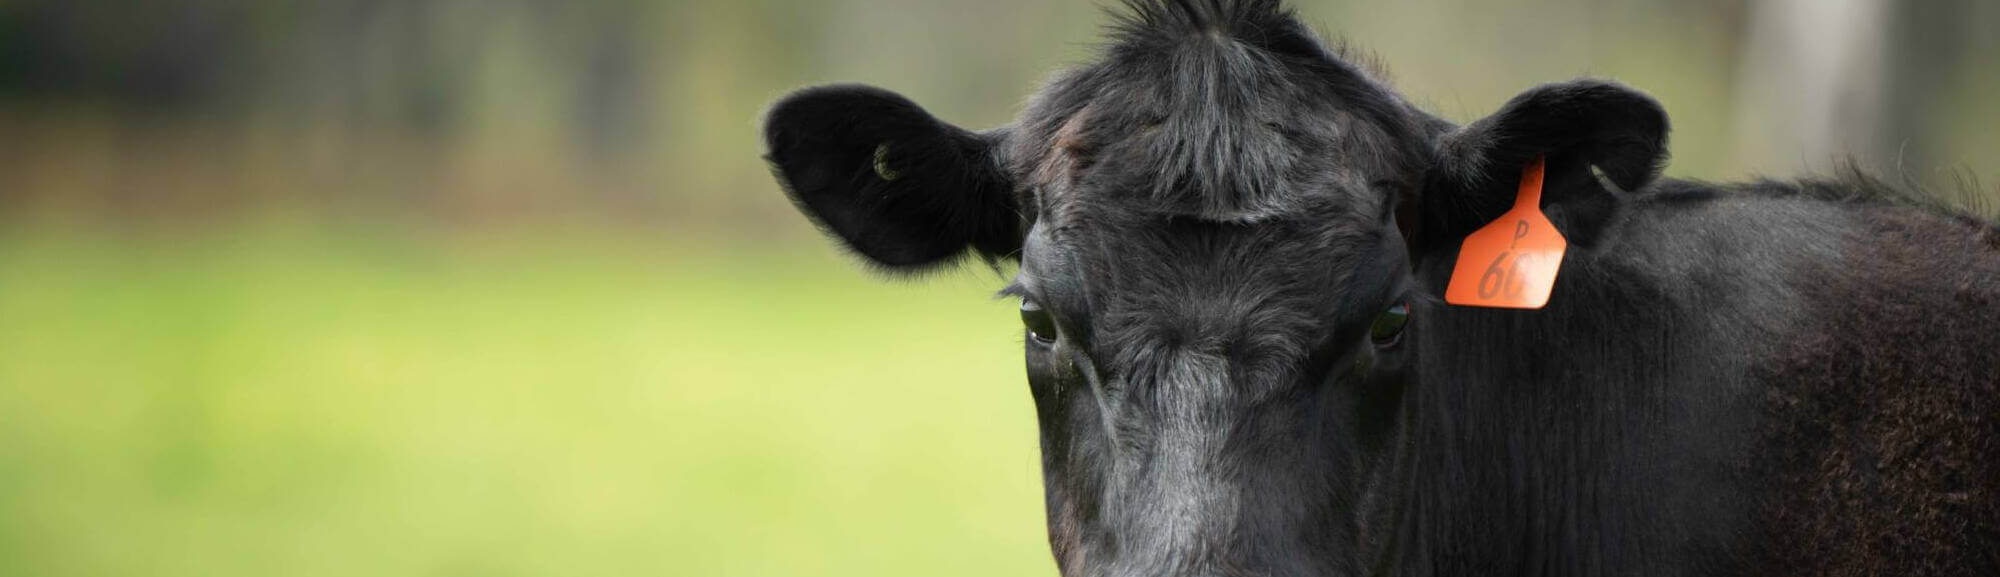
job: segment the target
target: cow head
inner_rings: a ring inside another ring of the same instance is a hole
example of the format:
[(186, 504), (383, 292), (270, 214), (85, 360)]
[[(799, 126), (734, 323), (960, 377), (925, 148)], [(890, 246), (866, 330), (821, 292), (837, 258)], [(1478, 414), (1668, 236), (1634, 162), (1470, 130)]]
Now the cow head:
[(1362, 574), (1386, 538), (1397, 481), (1386, 473), (1411, 415), (1404, 399), (1414, 388), (1452, 386), (1423, 379), (1429, 364), (1453, 362), (1439, 335), (1424, 334), (1452, 309), (1439, 300), (1460, 238), (1510, 208), (1521, 167), (1537, 156), (1547, 158), (1546, 210), (1576, 245), (1587, 247), (1618, 206), (1615, 191), (1647, 185), (1662, 160), (1666, 116), (1650, 98), (1611, 83), (1584, 81), (1535, 87), (1486, 118), (1460, 128), (1417, 110), (1364, 71), (1327, 48), (1274, 1), (1134, 2), (1098, 62), (1056, 76), (1014, 124), (982, 133), (953, 127), (891, 92), (856, 85), (808, 89), (780, 101), (767, 116), (765, 135), (774, 172), (802, 211), (867, 261), (892, 272), (917, 272), (968, 257), (1019, 261), (1018, 274), (1003, 292), (1020, 298), (1027, 372), (1040, 419), (1051, 545), (1066, 576)]

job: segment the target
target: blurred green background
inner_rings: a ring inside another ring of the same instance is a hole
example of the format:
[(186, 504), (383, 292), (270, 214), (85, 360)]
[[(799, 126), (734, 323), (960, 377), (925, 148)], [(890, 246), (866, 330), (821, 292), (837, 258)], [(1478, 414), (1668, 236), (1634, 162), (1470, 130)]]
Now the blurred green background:
[[(1001, 275), (977, 269), (919, 284), (874, 278), (829, 246), (785, 202), (759, 159), (759, 112), (787, 90), (825, 81), (868, 82), (902, 91), (943, 117), (976, 129), (1006, 122), (1047, 71), (1088, 58), (1103, 18), (1098, 4), (1052, 0), (588, 1), (0, 0), (0, 576), (485, 575), (1054, 575), (1042, 536), (1035, 422), (1022, 379), (1013, 307), (989, 297)], [(1582, 75), (1613, 77), (1658, 95), (1675, 119), (1673, 175), (1717, 179), (1800, 174), (1850, 153), (1865, 166), (1925, 183), (2000, 182), (2000, 8), (1988, 1), (1507, 1), (1297, 2), (1310, 23), (1376, 53), (1406, 95), (1454, 121), (1473, 120), (1530, 85)]]

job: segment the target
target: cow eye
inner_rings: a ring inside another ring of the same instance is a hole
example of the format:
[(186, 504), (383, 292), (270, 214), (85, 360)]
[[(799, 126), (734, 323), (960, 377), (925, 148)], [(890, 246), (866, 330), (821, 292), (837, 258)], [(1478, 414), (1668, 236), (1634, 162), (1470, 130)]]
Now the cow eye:
[(1044, 345), (1049, 345), (1055, 342), (1057, 335), (1057, 329), (1052, 316), (1037, 303), (1031, 300), (1023, 299), (1020, 308), (1020, 312), (1023, 323), (1029, 333), (1029, 337), (1035, 341)]
[(1379, 346), (1391, 345), (1398, 341), (1409, 320), (1409, 311), (1407, 303), (1397, 303), (1379, 314), (1374, 321), (1370, 329), (1370, 337)]

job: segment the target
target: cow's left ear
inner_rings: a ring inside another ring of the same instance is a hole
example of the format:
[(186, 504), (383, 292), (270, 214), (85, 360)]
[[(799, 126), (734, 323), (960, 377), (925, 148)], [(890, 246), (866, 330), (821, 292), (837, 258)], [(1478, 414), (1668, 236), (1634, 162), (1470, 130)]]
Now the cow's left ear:
[[(1524, 167), (1539, 155), (1547, 159), (1542, 201), (1544, 211), (1574, 244), (1591, 245), (1616, 210), (1617, 192), (1637, 190), (1653, 182), (1664, 164), (1669, 127), (1666, 113), (1654, 99), (1638, 91), (1607, 81), (1585, 79), (1536, 87), (1513, 98), (1495, 114), (1437, 137), (1435, 163), (1419, 201), (1408, 208), (1420, 213), (1405, 221), (1418, 230), (1409, 231), (1419, 249), (1453, 247), (1465, 236), (1512, 208)], [(1593, 165), (1617, 191), (1608, 190), (1592, 170)]]

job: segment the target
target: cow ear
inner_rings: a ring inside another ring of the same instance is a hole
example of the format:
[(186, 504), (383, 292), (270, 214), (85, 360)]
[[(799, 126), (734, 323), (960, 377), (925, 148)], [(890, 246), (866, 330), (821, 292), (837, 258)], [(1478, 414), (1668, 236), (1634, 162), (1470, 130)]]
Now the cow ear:
[(1615, 212), (1618, 192), (1637, 190), (1653, 182), (1664, 164), (1669, 127), (1666, 113), (1656, 101), (1641, 92), (1607, 81), (1585, 79), (1536, 87), (1513, 98), (1496, 113), (1457, 130), (1444, 132), (1437, 140), (1435, 163), (1417, 208), (1415, 237), (1432, 246), (1454, 246), (1467, 234), (1505, 213), (1514, 203), (1523, 168), (1539, 155), (1547, 160), (1542, 199), (1544, 211), (1573, 244), (1591, 245)]
[(951, 262), (969, 248), (990, 261), (1016, 252), (1022, 239), (1012, 184), (995, 156), (999, 136), (976, 134), (940, 121), (904, 97), (878, 88), (851, 85), (816, 87), (795, 92), (777, 103), (766, 116), (763, 134), (773, 172), (797, 207), (832, 236), (873, 263), (893, 272), (912, 272)]

